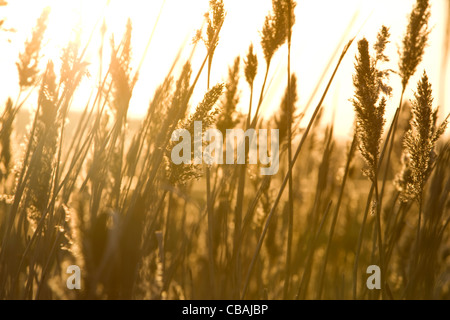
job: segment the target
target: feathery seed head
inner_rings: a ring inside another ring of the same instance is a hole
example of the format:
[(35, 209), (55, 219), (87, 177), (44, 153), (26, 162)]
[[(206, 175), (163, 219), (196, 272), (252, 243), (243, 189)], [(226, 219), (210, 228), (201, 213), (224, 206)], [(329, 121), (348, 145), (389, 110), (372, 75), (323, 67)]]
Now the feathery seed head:
[(58, 110), (58, 99), (56, 89), (57, 86), (53, 63), (49, 60), (47, 67), (39, 93), (39, 113), (37, 119), (36, 133), (29, 139), (32, 139), (33, 151), (38, 155), (34, 170), (31, 171), (28, 195), (31, 201), (28, 210), (28, 218), (33, 228), (37, 225), (47, 205), (51, 191), (51, 183), (57, 149), (59, 133), (59, 125), (57, 120)]
[[(286, 142), (288, 138), (288, 129), (293, 123), (297, 117), (295, 114), (296, 110), (295, 105), (298, 99), (297, 92), (297, 78), (294, 72), (291, 76), (291, 95), (290, 100), (288, 96), (289, 93), (287, 88), (281, 104), (277, 113), (278, 115), (275, 119), (276, 126), (279, 131), (279, 139), (280, 143)], [(288, 121), (290, 118), (290, 124)]]
[(47, 27), (47, 23), (50, 11), (50, 10), (47, 6), (42, 12), (40, 17), (38, 19), (35, 27), (33, 30), (31, 40), (27, 40), (25, 43), (25, 51), (19, 54), (19, 60), (16, 64), (18, 69), (19, 77), (19, 83), (20, 87), (25, 88), (31, 86), (35, 82), (38, 71), (38, 65), (40, 57), (40, 52), (45, 31)]
[(374, 48), (376, 52), (376, 59), (382, 61), (388, 62), (390, 60), (389, 59), (384, 53), (386, 46), (390, 41), (389, 40), (390, 35), (389, 28), (383, 25), (377, 36), (377, 42), (375, 43)]
[(402, 81), (403, 88), (405, 88), (410, 78), (416, 71), (417, 67), (422, 60), (424, 52), (430, 32), (428, 25), (428, 21), (431, 14), (430, 4), (429, 0), (417, 0), (410, 14), (406, 33), (402, 42), (402, 49), (400, 52), (399, 70)]
[[(267, 64), (271, 61), (273, 55), (280, 46), (284, 44), (288, 37), (288, 28), (292, 28), (292, 26), (295, 22), (294, 9), (296, 5), (295, 1), (291, 0), (272, 0), (272, 12), (267, 15), (261, 32), (261, 44)], [(289, 8), (291, 17), (288, 20)], [(291, 25), (288, 27), (289, 21)]]
[(232, 67), (229, 67), (228, 74), (229, 72), (228, 81), (225, 86), (225, 98), (222, 104), (222, 109), (218, 117), (216, 127), (225, 135), (227, 129), (231, 129), (235, 127), (238, 122), (235, 115), (236, 113), (236, 107), (239, 101), (239, 96), (240, 94), (238, 89), (239, 81), (239, 74), (240, 56), (236, 57), (236, 58)]
[(211, 126), (215, 121), (214, 119), (218, 112), (218, 110), (213, 108), (216, 103), (222, 94), (225, 86), (224, 84), (217, 84), (211, 89), (206, 93), (203, 99), (199, 104), (196, 109), (194, 113), (190, 116), (188, 121), (189, 125), (189, 129), (192, 135), (193, 134), (194, 122), (197, 121), (202, 121), (202, 124), (205, 129)]
[(261, 47), (262, 46), (266, 62), (268, 65), (271, 60), (275, 52), (282, 43), (280, 43), (280, 39), (277, 39), (276, 34), (276, 25), (274, 16), (270, 13), (266, 16), (262, 31)]
[(187, 105), (191, 87), (190, 84), (190, 79), (192, 72), (192, 68), (190, 63), (186, 62), (184, 66), (180, 76), (176, 83), (176, 88), (173, 97), (171, 107), (169, 114), (177, 114), (179, 113), (183, 115), (186, 113), (188, 105)]
[(210, 55), (213, 56), (215, 50), (218, 44), (219, 38), (218, 36), (222, 27), (225, 17), (225, 12), (224, 7), (223, 0), (209, 0), (209, 12), (205, 13), (205, 17), (207, 25), (206, 30), (206, 34), (205, 38), (202, 34), (202, 30), (197, 30), (193, 40), (194, 44), (201, 39), (202, 39)]
[(353, 77), (353, 82), (355, 89), (355, 97), (351, 100), (354, 106), (356, 115), (356, 131), (359, 141), (359, 148), (367, 166), (364, 172), (370, 179), (374, 179), (378, 168), (379, 147), (383, 130), (384, 121), (384, 115), (386, 104), (386, 98), (379, 95), (390, 93), (390, 88), (382, 82), (387, 76), (386, 72), (380, 71), (377, 67), (377, 62), (385, 60), (383, 53), (388, 34), (384, 26), (379, 35), (377, 44), (375, 46), (376, 55), (373, 59), (369, 53), (369, 42), (364, 38), (358, 42), (358, 55), (356, 58), (355, 69), (356, 73)]
[(57, 99), (57, 92), (56, 76), (54, 70), (54, 65), (52, 61), (48, 61), (47, 67), (41, 87), (39, 93), (40, 115), (39, 120), (42, 121), (46, 128), (50, 128), (55, 124), (55, 120), (57, 113), (56, 105)]
[[(217, 84), (205, 94), (204, 98), (199, 104), (193, 114), (181, 121), (178, 127), (180, 129), (186, 129), (189, 133), (191, 137), (195, 137), (195, 122), (201, 121), (202, 125), (202, 133), (204, 132), (213, 125), (218, 114), (218, 109), (213, 107), (214, 106), (222, 94), (224, 88), (224, 84)], [(168, 180), (173, 184), (184, 184), (190, 180), (201, 176), (201, 166), (192, 163), (190, 164), (176, 164), (172, 161), (168, 160), (167, 168)], [(171, 143), (166, 151), (170, 153), (175, 143)], [(191, 146), (191, 159), (193, 159), (195, 150)], [(190, 142), (193, 144), (195, 138)], [(170, 159), (170, 156), (165, 157)]]
[(131, 19), (127, 20), (126, 30), (122, 40), (121, 46), (117, 49), (115, 48), (113, 39), (111, 43), (112, 47), (111, 64), (111, 76), (114, 87), (114, 110), (118, 119), (121, 121), (126, 118), (129, 105), (136, 79), (136, 77), (132, 77), (130, 64), (131, 62), (131, 42), (132, 28)]
[(258, 62), (256, 54), (253, 53), (253, 44), (250, 44), (246, 60), (245, 61), (245, 73), (246, 79), (249, 85), (252, 86), (257, 73)]
[(73, 92), (79, 84), (82, 78), (86, 73), (86, 68), (89, 63), (80, 61), (78, 56), (81, 42), (80, 35), (80, 30), (78, 30), (75, 35), (75, 39), (69, 41), (66, 47), (62, 49), (61, 61), (60, 78), (60, 84), (68, 88)]
[(403, 201), (416, 199), (420, 202), (426, 181), (430, 175), (432, 166), (435, 159), (435, 146), (438, 139), (445, 131), (447, 124), (447, 118), (440, 126), (436, 127), (437, 109), (432, 111), (432, 101), (433, 103), (432, 90), (426, 72), (424, 72), (422, 77), (417, 86), (417, 91), (414, 95), (414, 99), (411, 106), (412, 116), (410, 123), (411, 128), (406, 133), (404, 141), (403, 170), (397, 178), (397, 186), (401, 192)]

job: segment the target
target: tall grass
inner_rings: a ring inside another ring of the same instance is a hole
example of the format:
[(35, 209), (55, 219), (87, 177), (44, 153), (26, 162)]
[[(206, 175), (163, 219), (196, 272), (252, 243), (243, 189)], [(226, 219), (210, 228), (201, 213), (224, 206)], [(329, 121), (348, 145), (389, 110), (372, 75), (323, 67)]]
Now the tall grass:
[[(207, 49), (201, 65), (196, 71), (189, 60), (197, 53), (195, 43), (188, 61), (180, 61), (181, 49), (165, 79), (153, 93), (145, 117), (136, 128), (129, 127), (128, 110), (139, 73), (130, 67), (133, 59), (145, 59), (133, 55), (133, 28), (131, 19), (127, 21), (123, 38), (117, 43), (111, 38), (111, 57), (103, 57), (107, 29), (101, 17), (90, 34), (101, 33), (100, 60), (109, 59), (109, 66), (105, 71), (100, 65), (96, 79), (98, 86), (90, 97), (85, 97), (85, 106), (70, 136), (66, 122), (79, 86), (88, 72), (94, 72), (85, 61), (85, 51), (95, 43), (80, 43), (80, 36), (71, 40), (61, 54), (61, 70), (40, 54), (50, 11), (45, 9), (18, 59), (19, 95), (6, 100), (0, 122), (0, 299), (421, 299), (449, 299), (449, 239), (450, 144), (445, 134), (447, 119), (439, 121), (429, 80), (424, 71), (411, 104), (403, 100), (409, 81), (420, 65), (430, 31), (428, 21), (431, 11), (428, 1), (418, 0), (412, 10), (400, 52), (401, 100), (392, 120), (385, 119), (385, 109), (391, 107), (391, 81), (383, 65), (391, 58), (384, 54), (389, 41), (389, 28), (382, 26), (376, 39), (346, 38), (329, 63), (334, 68), (311, 116), (306, 112), (310, 105), (300, 106), (298, 102), (298, 74), (291, 71), (291, 44), (296, 41), (294, 10), (303, 10), (293, 0), (275, 0), (261, 28), (261, 58), (251, 43), (246, 57), (235, 57), (224, 83), (211, 83), (211, 71), (220, 61), (213, 59), (226, 18), (226, 2), (211, 0), (204, 31), (198, 31), (194, 42), (202, 39)], [(227, 129), (280, 129), (280, 171), (272, 176), (261, 176), (258, 164), (214, 164), (174, 163), (170, 157), (176, 143), (172, 134), (178, 128), (193, 134), (195, 121), (202, 121), (202, 136), (208, 128), (218, 128), (224, 135)], [(344, 144), (335, 137), (334, 123), (324, 123), (322, 116), (328, 109), (324, 102), (343, 61), (350, 58), (347, 50), (356, 43), (355, 72), (347, 76), (354, 81), (355, 94), (350, 99), (355, 109), (354, 132), (350, 143)], [(261, 109), (270, 80), (270, 67), (279, 48), (287, 44), (285, 94), (275, 115), (263, 115)], [(17, 149), (16, 118), (33, 91), (37, 93), (36, 105), (22, 148)], [(79, 265), (82, 277), (82, 290), (69, 290), (66, 286), (68, 265)], [(369, 290), (366, 285), (368, 265), (381, 267), (381, 290)], [(207, 76), (205, 97), (193, 108), (191, 98), (203, 73)], [(243, 101), (240, 87), (249, 91), (249, 101)], [(262, 87), (257, 87), (256, 75), (263, 77)], [(247, 111), (237, 108), (239, 101), (248, 106)], [(400, 171), (394, 162), (403, 163)]]

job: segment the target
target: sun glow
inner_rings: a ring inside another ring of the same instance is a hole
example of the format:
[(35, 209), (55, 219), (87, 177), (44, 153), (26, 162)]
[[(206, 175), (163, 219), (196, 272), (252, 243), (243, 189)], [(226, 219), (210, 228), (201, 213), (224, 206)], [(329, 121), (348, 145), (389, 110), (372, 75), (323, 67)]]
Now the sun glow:
[[(62, 48), (79, 33), (82, 46), (90, 41), (84, 58), (89, 64), (90, 79), (85, 79), (78, 91), (82, 104), (96, 86), (100, 75), (99, 48), (102, 40), (100, 30), (104, 20), (107, 30), (104, 41), (103, 62), (103, 74), (108, 67), (110, 50), (109, 42), (112, 36), (117, 42), (121, 39), (128, 17), (133, 21), (132, 42), (133, 57), (132, 66), (135, 70), (140, 66), (139, 79), (132, 96), (129, 113), (133, 117), (143, 117), (155, 89), (163, 80), (181, 48), (181, 57), (177, 63), (178, 70), (191, 55), (194, 47), (191, 40), (197, 29), (201, 28), (204, 13), (208, 10), (208, 0), (189, 1), (177, 0), (128, 1), (50, 0), (16, 0), (1, 9), (5, 11), (8, 26), (17, 30), (1, 37), (3, 51), (0, 66), (3, 74), (11, 75), (3, 85), (9, 94), (18, 90), (16, 82), (9, 79), (18, 78), (14, 63), (43, 8), (50, 7), (51, 13), (44, 43), (42, 65), (49, 59), (58, 64)], [(292, 71), (298, 75), (299, 105), (302, 109), (308, 101), (317, 102), (318, 96), (311, 96), (323, 74), (329, 77), (331, 70), (325, 70), (326, 65), (334, 61), (343, 44), (354, 36), (373, 39), (382, 23), (391, 27), (392, 42), (388, 51), (391, 58), (392, 68), (396, 70), (397, 58), (397, 47), (400, 43), (410, 6), (400, 1), (378, 1), (348, 0), (342, 1), (298, 1), (292, 44)], [(226, 81), (228, 67), (238, 55), (244, 57), (250, 43), (254, 44), (259, 60), (259, 67), (255, 85), (261, 87), (265, 66), (260, 44), (260, 32), (266, 14), (271, 8), (271, 0), (225, 0), (226, 16), (215, 55), (211, 76), (211, 83)], [(324, 104), (337, 108), (337, 132), (347, 134), (351, 123), (353, 109), (348, 99), (353, 93), (351, 77), (356, 46), (353, 46), (339, 71), (335, 85)], [(442, 10), (433, 10), (431, 23), (434, 29), (420, 70), (427, 69), (435, 91), (450, 91), (447, 80), (447, 90), (440, 88), (441, 43), (443, 38), (442, 25), (444, 18)], [(268, 116), (278, 107), (286, 85), (285, 72), (286, 65), (284, 57), (287, 51), (284, 45), (276, 54), (269, 75), (269, 84), (261, 110)], [(194, 72), (199, 68), (207, 52), (201, 42), (197, 46), (191, 60)], [(206, 72), (202, 72), (192, 100), (193, 105), (201, 99), (206, 90)], [(243, 80), (240, 85), (242, 93), (240, 107), (244, 112), (248, 108), (249, 90)], [(399, 88), (395, 86), (392, 101), (398, 101)], [(433, 7), (443, 6), (443, 1), (434, 1)], [(387, 110), (387, 115), (392, 116), (393, 107)], [(450, 110), (448, 104), (441, 112)], [(149, 40), (156, 27), (150, 45)], [(82, 108), (74, 104), (73, 109)], [(417, 79), (412, 79), (411, 83), (415, 83)], [(0, 81), (5, 82), (5, 76)], [(7, 97), (1, 96), (2, 101)]]

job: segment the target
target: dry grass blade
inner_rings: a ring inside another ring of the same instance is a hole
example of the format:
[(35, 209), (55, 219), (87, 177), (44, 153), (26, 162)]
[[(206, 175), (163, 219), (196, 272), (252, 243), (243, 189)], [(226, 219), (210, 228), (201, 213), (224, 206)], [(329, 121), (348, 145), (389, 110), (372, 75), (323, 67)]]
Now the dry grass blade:
[[(287, 183), (288, 182), (289, 172), (284, 179), (277, 196), (275, 200), (271, 210), (266, 220), (263, 231), (260, 237), (248, 271), (241, 296), (242, 300), (245, 297), (248, 287), (251, 275), (252, 275), (255, 263), (261, 249), (261, 247), (268, 229), (271, 219), (280, 200)], [(343, 50), (337, 64), (320, 100), (313, 113), (306, 129), (298, 146), (294, 155), (290, 166), (289, 167), (289, 171), (291, 171), (292, 167), (295, 163), (299, 155), (303, 145), (314, 122), (322, 106), (323, 101), (327, 93), (343, 59), (353, 41), (352, 38), (347, 44)]]

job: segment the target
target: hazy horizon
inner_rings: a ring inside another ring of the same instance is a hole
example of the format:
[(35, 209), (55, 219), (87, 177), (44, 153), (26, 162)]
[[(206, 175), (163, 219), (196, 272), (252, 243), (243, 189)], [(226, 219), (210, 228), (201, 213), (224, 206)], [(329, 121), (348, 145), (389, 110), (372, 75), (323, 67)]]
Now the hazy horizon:
[[(75, 34), (74, 30), (81, 27), (81, 40), (87, 40), (95, 23), (102, 22), (104, 16), (107, 28), (103, 55), (108, 58), (109, 38), (114, 34), (115, 39), (121, 39), (128, 16), (133, 21), (132, 52), (134, 59), (132, 66), (136, 69), (142, 59), (142, 66), (128, 112), (129, 116), (135, 119), (143, 119), (155, 89), (161, 84), (181, 47), (181, 57), (176, 66), (176, 75), (193, 50), (192, 40), (197, 29), (201, 28), (201, 20), (208, 7), (208, 0), (189, 1), (169, 0), (151, 1), (145, 11), (141, 9), (139, 1), (130, 1), (125, 5), (113, 0), (105, 7), (106, 1), (87, 1), (45, 0), (41, 1), (17, 0), (4, 7), (0, 7), (0, 13), (5, 12), (6, 16), (5, 27), (14, 28), (17, 32), (0, 34), (0, 41), (4, 49), (0, 55), (0, 67), (8, 76), (1, 79), (17, 79), (17, 71), (14, 64), (20, 51), (42, 9), (48, 5), (51, 9), (48, 29), (44, 40), (41, 67), (50, 59), (59, 64), (59, 52)], [(388, 67), (397, 71), (398, 47), (404, 34), (409, 9), (415, 1), (376, 1), (352, 0), (328, 2), (330, 1), (299, 1), (295, 10), (297, 20), (292, 32), (292, 72), (298, 76), (298, 107), (301, 111), (310, 99), (316, 85), (330, 60), (332, 66), (346, 42), (353, 37), (373, 39), (382, 23), (390, 28), (391, 38), (386, 50), (391, 60)], [(226, 16), (215, 58), (223, 63), (214, 65), (211, 71), (211, 84), (226, 81), (228, 68), (239, 54), (242, 62), (249, 43), (253, 43), (257, 54), (262, 57), (259, 37), (265, 16), (271, 7), (271, 0), (229, 0), (225, 2)], [(410, 82), (405, 94), (406, 102), (410, 99), (423, 70), (427, 70), (433, 87), (436, 105), (440, 105), (440, 118), (450, 112), (450, 104), (441, 105), (445, 92), (450, 92), (449, 69), (447, 64), (445, 89), (441, 88), (441, 69), (445, 30), (446, 0), (432, 2), (432, 11), (430, 23), (432, 30), (428, 47), (416, 74)], [(327, 98), (324, 102), (327, 123), (335, 113), (335, 130), (338, 135), (350, 138), (354, 115), (353, 107), (349, 100), (354, 92), (351, 77), (356, 49), (354, 42), (342, 64)], [(279, 106), (287, 82), (284, 76), (286, 47), (282, 47), (274, 56), (266, 90), (267, 94), (261, 107), (263, 117), (270, 117)], [(85, 98), (98, 86), (98, 79), (91, 77), (83, 80), (75, 98), (74, 108), (84, 109)], [(98, 74), (98, 45), (100, 41), (100, 32), (96, 30), (86, 54), (90, 74)], [(388, 101), (386, 118), (391, 120), (400, 98), (400, 79), (392, 73), (393, 96)], [(202, 99), (205, 88), (206, 76), (203, 72), (191, 102), (192, 108)], [(4, 90), (0, 97), (1, 110), (10, 92), (19, 92), (14, 80), (3, 83)], [(198, 69), (206, 52), (201, 42), (196, 48), (191, 61), (194, 70)], [(245, 82), (241, 80), (239, 89), (243, 92), (237, 108), (245, 112), (248, 106), (249, 95)], [(264, 73), (264, 65), (261, 58), (255, 84), (260, 87)], [(161, 15), (147, 53), (144, 58), (144, 51), (162, 7)], [(318, 101), (318, 93), (311, 101), (310, 112)], [(107, 67), (108, 59), (104, 59), (103, 73)], [(31, 107), (36, 99), (27, 102), (27, 107)], [(318, 92), (322, 91), (325, 84), (323, 80)], [(327, 71), (324, 80), (329, 77), (331, 70)], [(23, 7), (29, 8), (24, 16)]]

